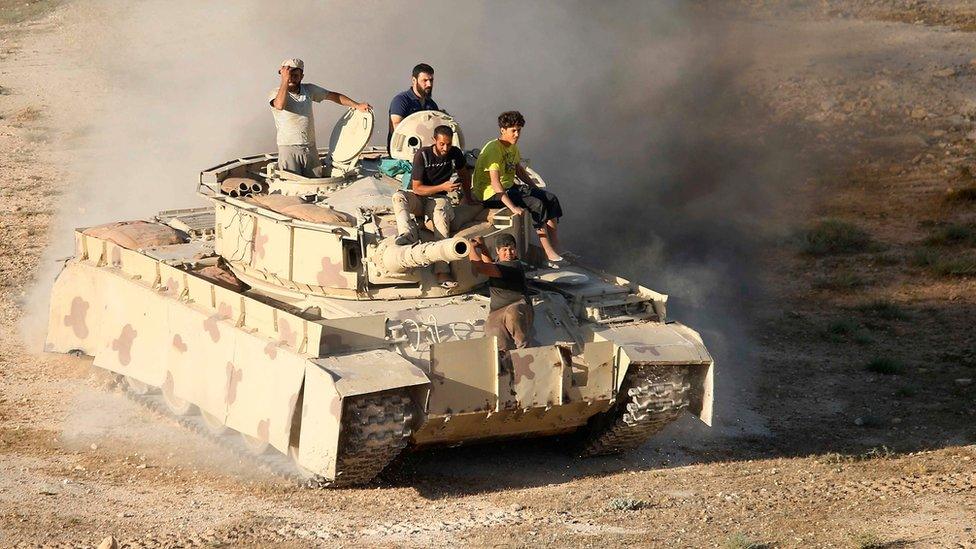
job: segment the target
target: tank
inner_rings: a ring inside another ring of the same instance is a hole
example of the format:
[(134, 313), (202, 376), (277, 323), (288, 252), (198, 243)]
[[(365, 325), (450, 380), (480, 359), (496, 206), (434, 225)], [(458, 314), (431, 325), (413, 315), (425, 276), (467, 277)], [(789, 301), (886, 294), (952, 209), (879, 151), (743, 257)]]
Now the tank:
[[(686, 412), (711, 425), (714, 364), (698, 333), (666, 316), (668, 296), (572, 260), (558, 269), (548, 268), (525, 217), (462, 203), (455, 206), (454, 237), (436, 243), (432, 232), (421, 230), (421, 243), (398, 247), (391, 198), (402, 184), (385, 149), (367, 146), (373, 127), (373, 114), (350, 110), (337, 124), (327, 148), (320, 149), (325, 178), (307, 178), (277, 169), (275, 153), (236, 159), (201, 172), (196, 190), (206, 206), (161, 212), (152, 218), (74, 230), (75, 255), (67, 260), (52, 289), (46, 351), (87, 355), (132, 397), (153, 403), (225, 440), (240, 440), (250, 452), (292, 461), (304, 475), (330, 487), (369, 483), (400, 455), (419, 448), (525, 437), (566, 436), (580, 457), (631, 451)], [(527, 269), (535, 312), (531, 347), (499, 353), (497, 339), (484, 335), (488, 304), (486, 279), (472, 269), (467, 256), (471, 239), (481, 237), (488, 245), (503, 232), (514, 236)], [(433, 127), (445, 123), (459, 130), (456, 120), (442, 113), (422, 112), (406, 118), (393, 136), (394, 157), (402, 159), (431, 140)], [(442, 289), (432, 269), (437, 262), (448, 262), (459, 285)], [(455, 144), (464, 147), (460, 130)], [(546, 181), (530, 169), (542, 186)]]

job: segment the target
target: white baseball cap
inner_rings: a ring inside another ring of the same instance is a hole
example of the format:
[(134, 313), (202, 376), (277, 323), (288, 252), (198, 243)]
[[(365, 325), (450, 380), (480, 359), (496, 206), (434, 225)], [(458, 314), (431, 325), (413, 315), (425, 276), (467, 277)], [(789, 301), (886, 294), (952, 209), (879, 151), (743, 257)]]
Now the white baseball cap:
[(289, 67), (298, 69), (304, 71), (304, 63), (302, 59), (296, 58), (284, 59), (280, 64), (280, 67)]

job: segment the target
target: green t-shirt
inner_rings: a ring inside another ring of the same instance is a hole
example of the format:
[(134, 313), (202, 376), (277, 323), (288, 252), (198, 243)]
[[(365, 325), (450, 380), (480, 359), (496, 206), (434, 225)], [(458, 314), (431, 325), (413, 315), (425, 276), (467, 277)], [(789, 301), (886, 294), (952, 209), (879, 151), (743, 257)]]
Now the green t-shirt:
[(520, 152), (516, 144), (505, 147), (496, 139), (487, 143), (481, 151), (477, 160), (473, 176), (472, 193), (474, 198), (482, 201), (490, 199), (496, 192), (491, 188), (489, 172), (493, 170), (498, 171), (501, 183), (504, 189), (508, 189), (514, 185), (516, 172), (516, 167), (521, 161)]

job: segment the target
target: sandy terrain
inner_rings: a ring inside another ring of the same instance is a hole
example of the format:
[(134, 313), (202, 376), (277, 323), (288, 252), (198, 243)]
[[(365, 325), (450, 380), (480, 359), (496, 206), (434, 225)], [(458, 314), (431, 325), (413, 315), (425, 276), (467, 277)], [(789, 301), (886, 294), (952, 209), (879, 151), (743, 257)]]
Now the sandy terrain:
[[(0, 233), (0, 546), (92, 547), (111, 534), (125, 547), (218, 546), (469, 546), (976, 547), (976, 162), (976, 10), (968, 2), (830, 1), (799, 11), (789, 2), (744, 2), (729, 11), (763, 43), (747, 74), (751, 92), (768, 106), (768, 120), (791, 125), (808, 138), (809, 154), (825, 159), (779, 214), (790, 230), (763, 243), (761, 280), (766, 290), (744, 328), (755, 342), (755, 395), (741, 417), (726, 417), (711, 434), (688, 418), (671, 427), (635, 454), (577, 462), (548, 440), (426, 452), (409, 461), (401, 477), (362, 489), (334, 491), (305, 489), (101, 387), (87, 360), (34, 353), (19, 335), (33, 281), (53, 269), (45, 248), (67, 238), (70, 220), (56, 221), (55, 197), (68, 196), (63, 168), (90, 155), (77, 147), (89, 106), (74, 93), (49, 91), (51, 79), (97, 95), (100, 83), (83, 80), (83, 71), (48, 74), (58, 54), (84, 47), (84, 37), (73, 34), (73, 21), (93, 15), (81, 4), (14, 11), (15, 3), (0, 5)], [(38, 327), (28, 323), (26, 341), (37, 341)]]

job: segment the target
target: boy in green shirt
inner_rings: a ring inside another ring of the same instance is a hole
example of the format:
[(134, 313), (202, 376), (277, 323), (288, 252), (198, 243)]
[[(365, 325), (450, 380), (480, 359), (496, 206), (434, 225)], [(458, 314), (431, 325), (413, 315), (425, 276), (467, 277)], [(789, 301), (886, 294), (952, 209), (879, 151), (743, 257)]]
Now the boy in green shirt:
[[(525, 120), (518, 111), (507, 111), (498, 116), (500, 138), (487, 143), (483, 148), (476, 162), (472, 184), (472, 196), (487, 208), (499, 208), (506, 207), (515, 215), (521, 215), (528, 211), (531, 217), (542, 247), (549, 261), (555, 263), (564, 261), (558, 251), (557, 223), (562, 214), (558, 198), (552, 193), (537, 186), (521, 162), (520, 152), (517, 145)], [(516, 184), (517, 176), (520, 184)]]

